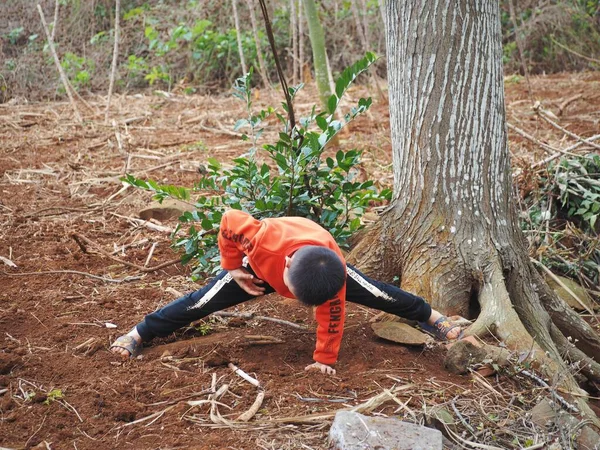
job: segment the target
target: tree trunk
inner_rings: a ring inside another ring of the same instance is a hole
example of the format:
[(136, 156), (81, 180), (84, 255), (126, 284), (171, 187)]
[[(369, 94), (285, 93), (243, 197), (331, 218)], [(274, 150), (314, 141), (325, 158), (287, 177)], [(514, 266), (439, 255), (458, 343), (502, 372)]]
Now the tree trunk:
[(384, 28), (384, 32), (385, 34), (385, 29), (387, 25), (386, 15), (385, 6), (385, 0), (378, 0), (378, 4), (382, 20), (382, 23)]
[(239, 56), (242, 69), (242, 73), (244, 76), (247, 72), (247, 69), (244, 55), (242, 42), (241, 31), (239, 24), (239, 18), (237, 8), (237, 0), (232, 0), (232, 7), (236, 32), (237, 41), (238, 49)]
[(247, 0), (248, 7), (250, 11), (250, 14), (253, 32), (255, 42), (258, 61), (259, 71), (265, 88), (270, 88), (271, 86), (266, 73), (266, 68), (262, 53), (258, 31), (254, 7), (255, 5), (254, 0)]
[(117, 68), (118, 60), (119, 41), (120, 31), (120, 25), (119, 21), (120, 11), (120, 0), (116, 0), (115, 9), (114, 41), (113, 52), (109, 82), (109, 88), (107, 96), (107, 102), (105, 112), (105, 123), (108, 124), (108, 120), (110, 112), (111, 99), (113, 91)]
[(369, 23), (368, 8), (366, 0), (361, 0), (361, 4), (362, 8), (361, 11), (362, 15), (363, 31), (365, 40), (365, 44), (366, 48), (365, 52), (372, 51), (369, 32)]
[(323, 29), (319, 19), (316, 5), (314, 0), (302, 0), (304, 5), (306, 17), (308, 25), (309, 33), (313, 56), (313, 61), (316, 81), (320, 99), (323, 106), (326, 110), (328, 99), (331, 94), (327, 63), (327, 59)]
[(55, 3), (54, 19), (52, 24), (51, 37), (52, 41), (56, 40), (55, 39), (57, 26), (58, 26), (58, 22), (60, 5), (59, 0), (56, 0)]
[(351, 0), (350, 3), (352, 14), (354, 18), (355, 24), (356, 32), (361, 42), (363, 52), (369, 51), (364, 30), (361, 22), (358, 10), (356, 3), (356, 0)]
[[(520, 230), (512, 194), (504, 99), (500, 13), (498, 2), (493, 0), (444, 2), (405, 1), (387, 0), (386, 5), (387, 25), (386, 34), (394, 176), (394, 200), (380, 221), (355, 248), (350, 256), (362, 269), (388, 279), (399, 275), (403, 288), (425, 297), (434, 307), (448, 314), (457, 314), (476, 320), (466, 334), (481, 335), (491, 333), (514, 351), (532, 353), (545, 375), (556, 378), (553, 382), (569, 393), (582, 394), (561, 355), (569, 351), (572, 356), (578, 355), (586, 367), (596, 364), (567, 342), (564, 323), (555, 325), (540, 299), (551, 298), (545, 304), (558, 301), (529, 260), (525, 240)], [(579, 410), (596, 419), (584, 400), (575, 397)], [(597, 348), (598, 337), (591, 334), (585, 338), (591, 348)], [(598, 381), (600, 374), (589, 369), (588, 377)], [(582, 320), (574, 313), (571, 319), (581, 325)]]
[(297, 16), (296, 15), (295, 0), (290, 0), (290, 32), (291, 38), (292, 60), (292, 85), (298, 84), (298, 27), (296, 21)]
[(299, 81), (301, 84), (304, 80), (303, 74), (304, 72), (304, 35), (303, 18), (302, 11), (303, 9), (300, 0), (298, 4), (298, 47), (299, 69)]

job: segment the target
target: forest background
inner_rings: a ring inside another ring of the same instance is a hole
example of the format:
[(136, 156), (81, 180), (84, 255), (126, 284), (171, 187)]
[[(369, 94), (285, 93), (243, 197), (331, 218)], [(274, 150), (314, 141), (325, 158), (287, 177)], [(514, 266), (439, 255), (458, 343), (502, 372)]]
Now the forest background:
[[(215, 93), (229, 90), (234, 80), (243, 74), (237, 39), (239, 30), (243, 55), (249, 66), (255, 66), (256, 80), (261, 72), (260, 60), (269, 81), (277, 85), (275, 66), (261, 16), (251, 17), (249, 5), (257, 7), (257, 0), (235, 0), (240, 27), (237, 32), (231, 1), (154, 1), (122, 0), (116, 92), (133, 92), (148, 88), (169, 90), (179, 88), (185, 93)], [(596, 0), (514, 0), (512, 17), (509, 1), (501, 1), (505, 69), (507, 74), (536, 74), (597, 69), (600, 52), (600, 2)], [(107, 91), (112, 57), (115, 10), (115, 2), (110, 0), (46, 0), (40, 2), (52, 31), (63, 68), (76, 90), (82, 93), (98, 93)], [(30, 101), (62, 98), (64, 94), (44, 34), (37, 10), (28, 1), (8, 0), (0, 3), (0, 103), (20, 96)], [(325, 31), (325, 42), (331, 71), (334, 77), (369, 51), (385, 56), (385, 44), (381, 0), (327, 0), (318, 2), (319, 19)], [(273, 26), (275, 40), (285, 72), (292, 84), (310, 79), (312, 53), (301, 1), (266, 1)], [(385, 77), (385, 64), (383, 59), (377, 66), (378, 76)], [(53, 27), (55, 15), (58, 23)]]

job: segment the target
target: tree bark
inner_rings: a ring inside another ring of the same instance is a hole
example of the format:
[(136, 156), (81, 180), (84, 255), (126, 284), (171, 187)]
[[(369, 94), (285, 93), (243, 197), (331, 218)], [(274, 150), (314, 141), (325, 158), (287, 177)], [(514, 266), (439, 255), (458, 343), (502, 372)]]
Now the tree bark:
[[(544, 307), (541, 298), (556, 298), (529, 260), (526, 244), (519, 226), (512, 193), (504, 100), (500, 11), (495, 0), (444, 2), (439, 0), (431, 2), (387, 0), (386, 5), (387, 24), (386, 35), (394, 177), (394, 195), (392, 203), (380, 222), (355, 248), (349, 257), (363, 269), (388, 279), (398, 274), (404, 289), (417, 293), (429, 301), (433, 307), (448, 314), (456, 314), (476, 320), (466, 334), (481, 335), (490, 333), (516, 352), (528, 352), (534, 356), (540, 370), (550, 377), (567, 392), (582, 393), (561, 354), (565, 339)], [(573, 401), (587, 415), (597, 420), (585, 402), (577, 396)], [(591, 370), (587, 373), (596, 381), (600, 377)]]

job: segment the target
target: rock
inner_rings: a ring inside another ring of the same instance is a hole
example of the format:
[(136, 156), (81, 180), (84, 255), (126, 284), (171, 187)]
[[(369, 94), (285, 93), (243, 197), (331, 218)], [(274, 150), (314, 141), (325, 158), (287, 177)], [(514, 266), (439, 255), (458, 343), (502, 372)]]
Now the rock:
[[(466, 374), (471, 366), (484, 364), (481, 375), (488, 376), (495, 372), (495, 366), (505, 366), (509, 364), (510, 352), (508, 349), (486, 344), (476, 341), (474, 337), (468, 336), (447, 346), (449, 349), (444, 362), (444, 365), (450, 372), (458, 374)], [(484, 370), (486, 365), (490, 370)]]
[(468, 373), (470, 367), (475, 364), (478, 364), (485, 360), (487, 356), (487, 352), (482, 348), (478, 348), (470, 342), (461, 340), (453, 344), (451, 348), (449, 349), (444, 361), (444, 367), (451, 372), (457, 374), (463, 374)]
[(339, 411), (336, 415), (329, 433), (329, 438), (332, 450), (366, 450), (383, 449), (406, 450), (443, 450), (443, 445), (442, 435), (440, 431), (420, 426), (393, 418), (371, 417), (349, 411)]
[(539, 427), (544, 428), (553, 425), (560, 427), (563, 430), (570, 433), (570, 430), (575, 430), (579, 427), (580, 421), (563, 409), (553, 404), (548, 398), (544, 398), (530, 411), (531, 417), (531, 421)]
[(195, 210), (194, 206), (179, 200), (171, 199), (166, 199), (161, 203), (153, 202), (152, 205), (138, 212), (138, 214), (141, 219), (146, 220), (154, 219), (160, 221), (168, 220), (173, 218), (177, 218), (187, 211), (193, 211)]
[(581, 432), (576, 441), (577, 443), (577, 448), (580, 450), (600, 450), (600, 435), (589, 426), (584, 426), (581, 431)]
[(389, 322), (376, 322), (371, 325), (373, 330), (376, 335), (384, 339), (403, 344), (416, 346), (423, 345), (434, 340), (431, 337), (423, 333), (407, 324), (400, 322)]
[(556, 419), (557, 413), (553, 407), (550, 403), (548, 399), (544, 398), (531, 410), (531, 421), (538, 426), (544, 428)]
[[(566, 289), (556, 282), (554, 278), (546, 274), (545, 278), (548, 284), (562, 300), (564, 300), (572, 309), (579, 311), (584, 311), (585, 309), (572, 295), (568, 293)], [(555, 276), (565, 285), (592, 311), (596, 305), (585, 289), (581, 287), (578, 283), (571, 279), (557, 275)]]

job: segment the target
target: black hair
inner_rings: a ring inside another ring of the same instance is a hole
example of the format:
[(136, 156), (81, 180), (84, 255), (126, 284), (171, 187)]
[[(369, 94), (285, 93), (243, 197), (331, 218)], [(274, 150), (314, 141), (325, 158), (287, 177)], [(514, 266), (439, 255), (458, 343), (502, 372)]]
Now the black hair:
[(343, 286), (346, 280), (345, 265), (337, 254), (328, 248), (319, 246), (305, 246), (295, 252), (288, 274), (289, 280), (296, 298), (305, 304), (313, 306), (320, 305), (333, 298)]

